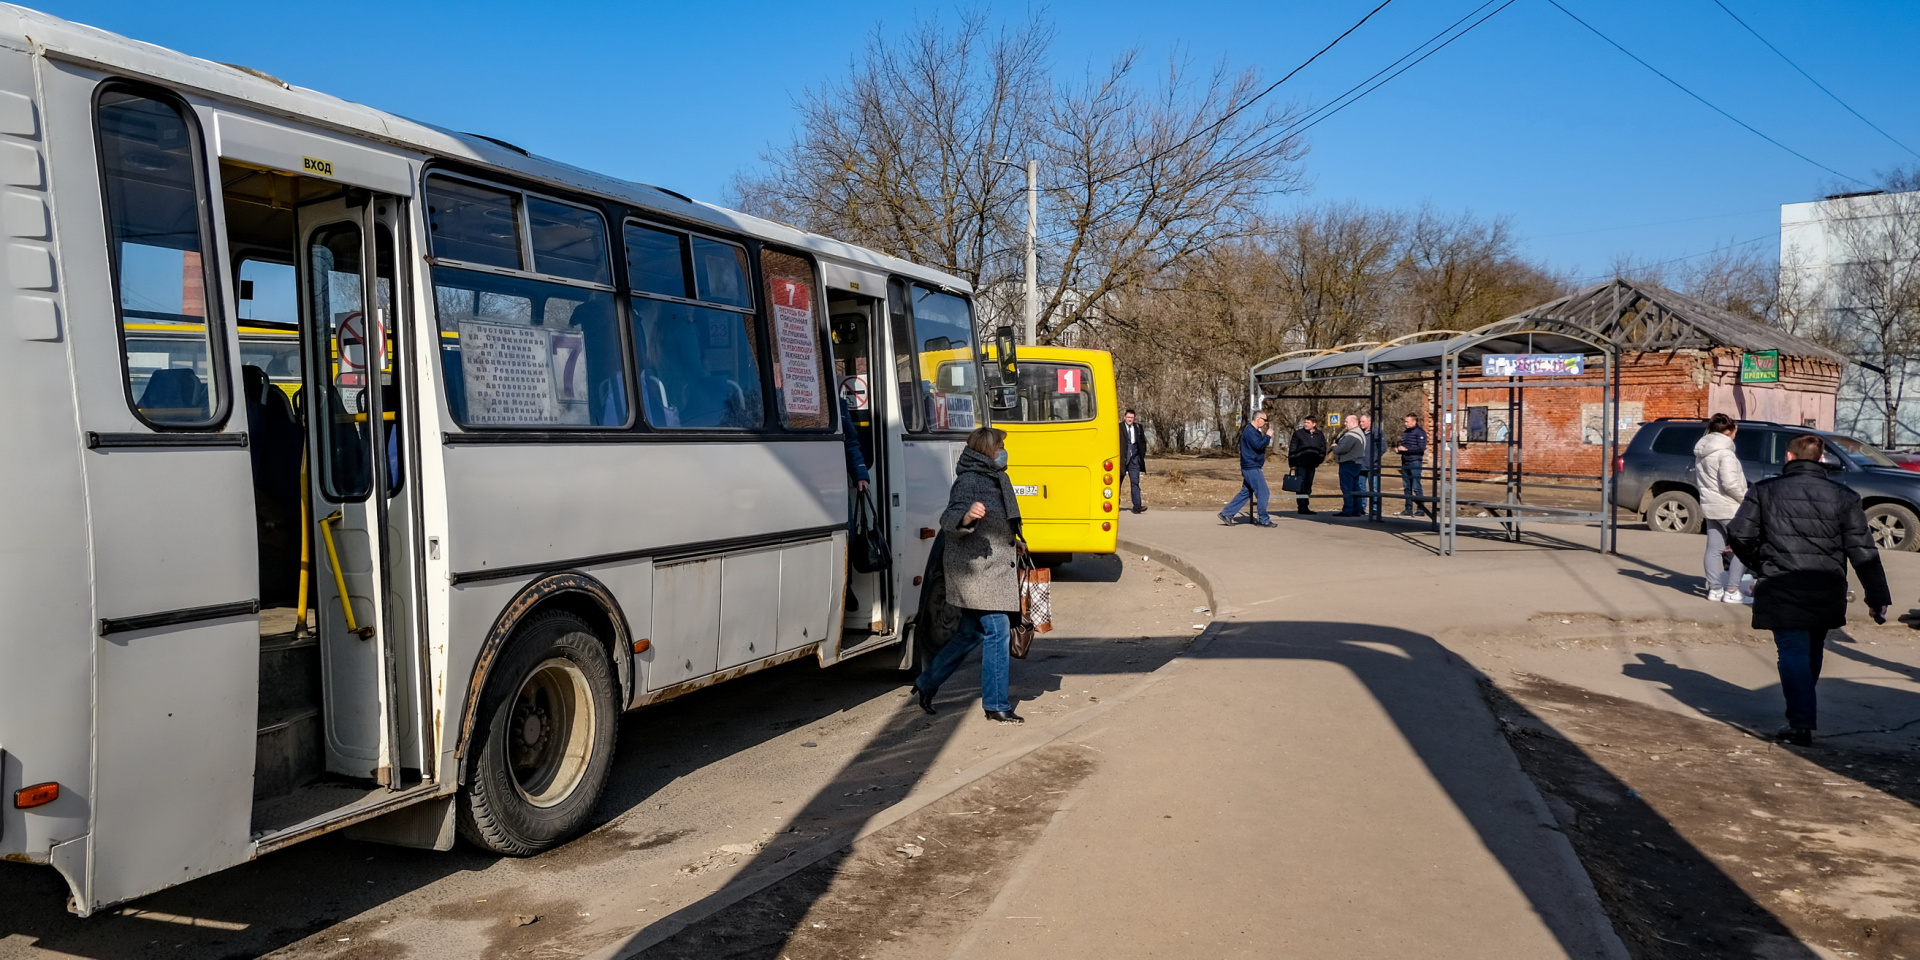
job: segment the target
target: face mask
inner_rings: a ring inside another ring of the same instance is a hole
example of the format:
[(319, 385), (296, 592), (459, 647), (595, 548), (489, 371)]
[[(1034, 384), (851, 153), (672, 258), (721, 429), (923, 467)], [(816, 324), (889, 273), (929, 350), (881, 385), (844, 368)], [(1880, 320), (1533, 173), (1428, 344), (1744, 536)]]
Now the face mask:
[(993, 462), (996, 468), (1004, 469), (1008, 463), (1008, 453), (1003, 449), (994, 454)]

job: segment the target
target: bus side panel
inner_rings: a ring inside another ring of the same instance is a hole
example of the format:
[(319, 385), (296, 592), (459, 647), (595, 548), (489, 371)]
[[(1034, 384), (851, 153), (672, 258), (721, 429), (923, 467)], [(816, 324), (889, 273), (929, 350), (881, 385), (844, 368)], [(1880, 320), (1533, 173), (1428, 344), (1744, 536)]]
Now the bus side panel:
[(52, 803), (25, 811), (0, 802), (0, 855), (46, 862), (51, 845), (87, 834), (91, 800), (90, 757), (92, 624), (89, 589), (86, 511), (66, 309), (49, 276), (84, 285), (104, 286), (105, 276), (67, 273), (65, 262), (39, 276), (22, 276), (20, 266), (52, 266), (53, 229), (43, 115), (35, 101), (31, 60), (19, 50), (0, 48), (0, 219), (8, 255), (0, 258), (0, 294), (7, 302), (0, 314), (0, 401), (10, 413), (0, 421), (0, 493), (9, 505), (0, 542), (0, 610), (6, 611), (7, 626), (0, 634), (0, 796), (9, 797), (22, 786), (51, 781), (61, 784), (61, 797)]
[[(846, 522), (846, 473), (840, 439), (816, 441), (742, 442), (452, 445), (442, 447), (446, 488), (445, 569), (462, 575), (530, 564), (580, 570), (599, 579), (615, 596), (635, 640), (650, 639), (650, 649), (634, 658), (634, 696), (717, 669), (719, 560), (677, 566), (711, 566), (714, 573), (714, 632), (696, 631), (700, 650), (676, 648), (676, 638), (656, 635), (656, 624), (675, 619), (662, 605), (686, 602), (701, 608), (694, 616), (708, 615), (701, 595), (675, 596), (673, 566), (657, 567), (645, 557), (581, 565), (580, 560), (611, 555), (670, 552), (674, 547), (812, 529)], [(464, 719), (460, 714), (479, 648), (504, 607), (533, 575), (459, 584), (451, 589), (445, 698), (450, 748)], [(844, 585), (844, 571), (837, 567), (826, 575), (830, 599)], [(769, 604), (779, 603), (777, 591), (764, 599)], [(664, 670), (670, 660), (679, 673)]]

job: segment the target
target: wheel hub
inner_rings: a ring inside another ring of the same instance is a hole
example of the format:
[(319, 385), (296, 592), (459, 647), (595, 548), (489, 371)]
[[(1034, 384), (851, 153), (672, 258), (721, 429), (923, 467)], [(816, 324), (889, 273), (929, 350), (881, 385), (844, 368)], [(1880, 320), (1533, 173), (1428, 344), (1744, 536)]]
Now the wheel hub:
[(527, 673), (513, 699), (506, 727), (508, 771), (516, 791), (534, 806), (550, 807), (565, 800), (584, 777), (593, 749), (594, 730), (598, 718), (590, 688), (578, 665), (558, 656), (540, 664)]

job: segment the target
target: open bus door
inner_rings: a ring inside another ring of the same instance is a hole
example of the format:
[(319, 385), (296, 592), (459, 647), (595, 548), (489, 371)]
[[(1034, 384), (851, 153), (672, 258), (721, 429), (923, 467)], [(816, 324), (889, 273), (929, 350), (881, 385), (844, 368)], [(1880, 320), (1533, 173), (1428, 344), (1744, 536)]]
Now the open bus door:
[(305, 393), (313, 554), (312, 596), (321, 647), (325, 768), (331, 776), (369, 781), (390, 793), (430, 778), (422, 696), (410, 559), (414, 517), (402, 493), (406, 485), (402, 359), (393, 355), (406, 341), (395, 305), (408, 303), (396, 243), (403, 236), (400, 198), (355, 189), (341, 197), (302, 207), (299, 214), (301, 316), (307, 387)]
[[(891, 482), (889, 466), (896, 455), (888, 443), (891, 397), (886, 384), (886, 347), (882, 317), (884, 306), (880, 298), (855, 292), (862, 281), (846, 280), (853, 289), (833, 289), (835, 279), (830, 273), (828, 296), (830, 329), (833, 342), (836, 391), (848, 421), (842, 427), (852, 433), (870, 478), (867, 500), (877, 512), (873, 521), (893, 538), (893, 520), (898, 496)], [(895, 635), (900, 627), (894, 571), (863, 573), (849, 569), (849, 597), (844, 617), (841, 656), (859, 652), (860, 645)], [(860, 494), (850, 490), (849, 517)], [(883, 282), (876, 279), (865, 281), (878, 289)]]

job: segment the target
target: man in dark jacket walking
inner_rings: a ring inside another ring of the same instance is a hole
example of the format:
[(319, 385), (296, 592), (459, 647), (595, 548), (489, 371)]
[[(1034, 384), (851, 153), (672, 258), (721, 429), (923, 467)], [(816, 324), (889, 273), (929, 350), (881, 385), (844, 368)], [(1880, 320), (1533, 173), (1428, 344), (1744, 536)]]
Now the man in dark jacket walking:
[(1325, 435), (1319, 430), (1315, 418), (1310, 416), (1303, 419), (1300, 427), (1291, 435), (1288, 450), (1289, 469), (1298, 478), (1297, 513), (1312, 516), (1315, 512), (1308, 507), (1316, 468), (1326, 459), (1327, 443)]
[(1224, 524), (1234, 524), (1237, 512), (1252, 499), (1256, 508), (1256, 524), (1265, 527), (1275, 526), (1268, 513), (1268, 490), (1263, 471), (1268, 449), (1273, 439), (1265, 411), (1256, 411), (1241, 432), (1239, 449), (1243, 487), (1218, 515)]
[(1120, 468), (1130, 487), (1133, 513), (1137, 514), (1145, 511), (1140, 490), (1140, 475), (1144, 471), (1146, 446), (1143, 425), (1139, 424), (1134, 410), (1126, 409), (1120, 429)]
[(1751, 486), (1726, 532), (1734, 553), (1757, 574), (1752, 627), (1773, 631), (1788, 725), (1777, 734), (1778, 740), (1809, 747), (1817, 724), (1815, 688), (1821, 668), (1826, 632), (1845, 625), (1848, 597), (1847, 565), (1850, 561), (1865, 591), (1865, 600), (1875, 620), (1883, 622), (1892, 600), (1879, 556), (1870, 534), (1858, 494), (1832, 479), (1820, 461), (1824, 446), (1819, 436), (1801, 435), (1790, 441), (1784, 472)]
[(1418, 417), (1410, 414), (1404, 418), (1404, 428), (1399, 445), (1395, 448), (1401, 455), (1400, 471), (1403, 482), (1405, 504), (1400, 516), (1411, 516), (1426, 512), (1424, 505), (1419, 503), (1419, 498), (1423, 497), (1422, 473), (1429, 441), (1427, 433), (1420, 425)]

